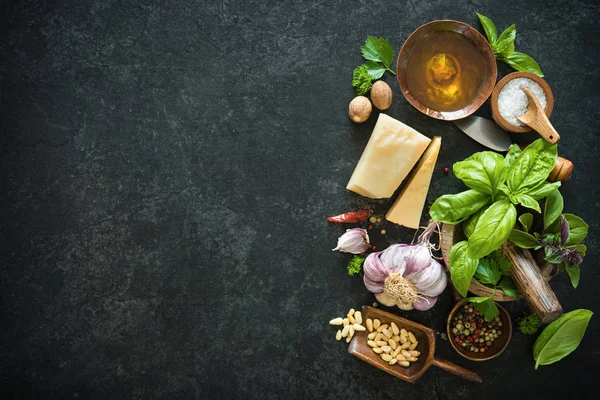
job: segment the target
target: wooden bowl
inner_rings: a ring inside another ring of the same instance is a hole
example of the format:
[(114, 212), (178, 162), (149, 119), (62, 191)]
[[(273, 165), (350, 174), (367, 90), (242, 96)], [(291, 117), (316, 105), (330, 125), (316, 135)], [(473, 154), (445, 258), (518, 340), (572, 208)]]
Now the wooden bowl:
[[(453, 225), (447, 224), (442, 224), (440, 236), (440, 245), (444, 259), (444, 262), (449, 272), (450, 269), (449, 258), (451, 248), (454, 244), (466, 239), (462, 229), (462, 224)], [(473, 278), (468, 291), (478, 296), (486, 297), (491, 295), (493, 289), (480, 283), (480, 282)], [(519, 299), (505, 294), (501, 289), (496, 289), (493, 294), (492, 299), (497, 302), (503, 302), (519, 300)], [(541, 269), (543, 277), (547, 281), (551, 279), (550, 274), (553, 268), (548, 268), (544, 265)]]
[(530, 72), (514, 72), (501, 79), (495, 87), (492, 93), (491, 102), (491, 113), (494, 120), (501, 128), (510, 132), (519, 133), (531, 132), (533, 130), (528, 126), (516, 126), (507, 122), (501, 115), (498, 108), (498, 96), (503, 87), (511, 80), (517, 78), (528, 78), (534, 81), (540, 85), (544, 91), (547, 103), (545, 113), (549, 118), (553, 110), (554, 102), (554, 98), (550, 87), (544, 79)]
[(492, 359), (500, 355), (506, 348), (511, 339), (512, 333), (512, 325), (510, 317), (507, 311), (503, 307), (498, 304), (496, 304), (499, 310), (499, 316), (502, 323), (502, 334), (492, 344), (485, 353), (478, 353), (472, 352), (461, 346), (452, 340), (453, 335), (451, 331), (451, 324), (452, 320), (459, 309), (461, 307), (468, 303), (468, 299), (463, 299), (456, 304), (450, 313), (447, 320), (447, 332), (448, 338), (453, 348), (463, 357), (473, 361), (484, 361)]
[[(497, 76), (497, 69), (495, 57), (492, 49), (487, 40), (474, 28), (462, 22), (451, 20), (436, 20), (423, 25), (414, 31), (404, 43), (399, 53), (397, 61), (397, 78), (402, 92), (407, 101), (420, 111), (425, 114), (431, 117), (442, 120), (454, 120), (466, 117), (476, 111), (489, 97), (492, 92)], [(479, 92), (471, 104), (457, 111), (445, 112), (431, 109), (423, 104), (413, 96), (408, 87), (406, 72), (406, 68), (410, 54), (413, 48), (423, 37), (437, 31), (451, 31), (462, 35), (469, 40), (480, 53), (486, 67), (485, 81), (480, 85)]]

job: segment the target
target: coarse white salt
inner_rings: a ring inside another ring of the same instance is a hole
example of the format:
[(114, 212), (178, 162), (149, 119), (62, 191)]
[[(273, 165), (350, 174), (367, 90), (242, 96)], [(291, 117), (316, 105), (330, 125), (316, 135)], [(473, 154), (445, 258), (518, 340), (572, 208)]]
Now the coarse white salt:
[(525, 114), (528, 103), (527, 95), (521, 90), (521, 86), (527, 88), (535, 95), (543, 109), (546, 110), (546, 97), (543, 88), (536, 82), (528, 78), (515, 78), (504, 85), (499, 94), (498, 99), (498, 109), (502, 117), (509, 123), (516, 126), (526, 126), (515, 117)]

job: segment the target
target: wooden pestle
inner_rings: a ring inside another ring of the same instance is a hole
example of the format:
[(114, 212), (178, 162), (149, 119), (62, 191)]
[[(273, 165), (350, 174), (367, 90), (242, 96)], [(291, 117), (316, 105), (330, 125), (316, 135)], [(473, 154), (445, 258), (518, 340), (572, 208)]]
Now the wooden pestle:
[(508, 241), (502, 247), (502, 252), (508, 257), (512, 264), (510, 272), (512, 278), (524, 299), (528, 302), (532, 310), (539, 318), (545, 324), (552, 322), (562, 315), (562, 307), (555, 294), (543, 276), (528, 249), (520, 249)]

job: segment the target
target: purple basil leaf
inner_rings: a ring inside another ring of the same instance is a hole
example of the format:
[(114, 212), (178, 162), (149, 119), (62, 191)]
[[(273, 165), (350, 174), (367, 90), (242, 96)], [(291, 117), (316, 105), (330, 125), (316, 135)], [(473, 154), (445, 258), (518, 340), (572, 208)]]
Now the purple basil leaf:
[(568, 239), (569, 233), (569, 225), (565, 217), (561, 214), (560, 219), (560, 226), (561, 244), (565, 244)]

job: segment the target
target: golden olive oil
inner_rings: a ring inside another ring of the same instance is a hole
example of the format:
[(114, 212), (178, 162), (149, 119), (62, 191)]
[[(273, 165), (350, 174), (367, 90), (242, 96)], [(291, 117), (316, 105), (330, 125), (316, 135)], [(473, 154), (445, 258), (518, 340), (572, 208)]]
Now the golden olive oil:
[(471, 41), (462, 35), (449, 31), (436, 31), (424, 37), (414, 45), (408, 58), (406, 70), (407, 84), (412, 95), (422, 104), (433, 110), (449, 112), (459, 110), (472, 103), (485, 79), (485, 68), (482, 56)]

